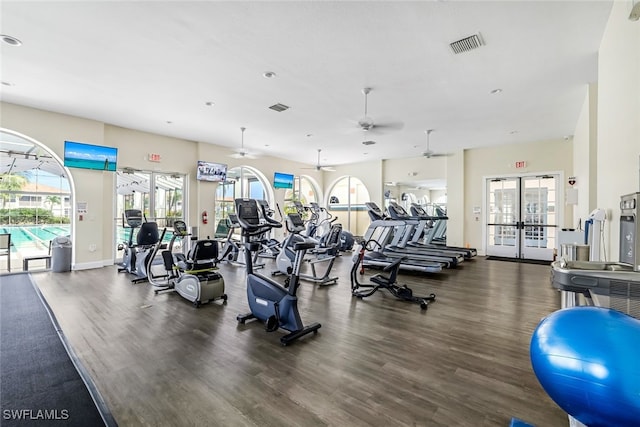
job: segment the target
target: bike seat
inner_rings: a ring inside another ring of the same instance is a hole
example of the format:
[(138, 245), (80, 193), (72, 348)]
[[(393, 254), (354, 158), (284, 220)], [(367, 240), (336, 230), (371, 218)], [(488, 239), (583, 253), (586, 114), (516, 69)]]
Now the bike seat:
[(299, 242), (295, 243), (293, 248), (295, 251), (306, 250), (310, 249), (315, 248), (316, 244), (315, 242), (303, 241), (304, 242)]

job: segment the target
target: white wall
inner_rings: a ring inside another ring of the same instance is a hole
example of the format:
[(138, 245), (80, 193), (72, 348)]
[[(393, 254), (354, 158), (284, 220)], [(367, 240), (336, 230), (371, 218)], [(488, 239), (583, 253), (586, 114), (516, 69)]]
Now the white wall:
[[(74, 215), (71, 225), (74, 238), (73, 244), (72, 265), (84, 264), (94, 268), (113, 262), (113, 233), (105, 230), (103, 220), (112, 216), (113, 207), (111, 195), (115, 192), (114, 174), (109, 172), (75, 169), (68, 171), (75, 196), (72, 200), (74, 212), (77, 201), (87, 202), (88, 210), (82, 221), (78, 221), (78, 216)], [(69, 140), (97, 144), (104, 144), (104, 123), (23, 107), (11, 104), (0, 103), (0, 123), (2, 127), (21, 133), (38, 141), (46, 146), (60, 158), (63, 158), (64, 141)]]
[(614, 261), (619, 260), (619, 203), (621, 195), (640, 191), (638, 172), (640, 152), (640, 22), (628, 20), (632, 2), (615, 1), (600, 45), (598, 67), (599, 79), (598, 83), (597, 178), (597, 207), (606, 209), (611, 219), (605, 227), (605, 246), (607, 258)]
[(573, 227), (576, 227), (580, 220), (583, 225), (589, 214), (596, 208), (597, 180), (597, 83), (589, 85), (576, 127), (573, 139), (574, 146), (573, 165), (574, 163), (573, 174), (576, 178), (576, 183), (574, 187), (578, 193), (578, 201), (577, 205), (567, 207), (572, 208)]
[(466, 220), (471, 209), (466, 201), (468, 189), (466, 187), (466, 180), (467, 172), (465, 168), (466, 155), (466, 151), (458, 151), (451, 156), (447, 157), (447, 218), (448, 216), (446, 236), (448, 245), (453, 246), (461, 246), (472, 247), (470, 239), (466, 232)]
[(409, 183), (413, 182), (437, 179), (446, 179), (447, 169), (447, 157), (428, 158), (420, 157), (414, 158), (388, 159), (383, 161), (383, 177), (385, 182), (392, 182)]
[[(562, 172), (565, 178), (571, 174), (573, 161), (573, 142), (560, 139), (555, 140), (491, 147), (469, 150), (465, 150), (464, 161), (464, 191), (465, 195), (464, 206), (464, 238), (472, 247), (476, 247), (481, 254), (482, 248), (483, 218), (486, 213), (482, 212), (479, 216), (473, 214), (473, 207), (483, 207), (483, 191), (486, 177), (506, 175), (514, 175), (538, 173)], [(570, 215), (565, 213), (564, 217), (559, 219), (561, 227), (569, 226), (572, 220)], [(515, 169), (515, 161), (526, 161), (527, 168)], [(448, 195), (448, 201), (452, 199), (452, 192), (449, 188)]]

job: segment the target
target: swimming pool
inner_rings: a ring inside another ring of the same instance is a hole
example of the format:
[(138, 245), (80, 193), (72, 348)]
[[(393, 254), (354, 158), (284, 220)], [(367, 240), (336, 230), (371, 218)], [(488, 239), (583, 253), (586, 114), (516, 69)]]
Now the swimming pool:
[(12, 252), (39, 251), (43, 250), (48, 251), (50, 241), (56, 237), (61, 236), (70, 236), (70, 226), (67, 224), (61, 224), (59, 225), (45, 225), (23, 226), (0, 226), (0, 233), (11, 233)]
[[(49, 242), (53, 239), (59, 236), (70, 236), (70, 224), (50, 224), (48, 225), (18, 226), (10, 226), (6, 225), (0, 226), (0, 233), (7, 233), (11, 234), (11, 253), (15, 254), (19, 253), (23, 256), (27, 255), (46, 254), (49, 250)], [(116, 233), (117, 237), (116, 245), (122, 243), (127, 242), (129, 238), (130, 228), (117, 227)], [(163, 243), (168, 243), (173, 235), (172, 230), (167, 230), (163, 239)], [(133, 241), (135, 244), (138, 229), (134, 230)], [(160, 234), (163, 231), (159, 230)]]

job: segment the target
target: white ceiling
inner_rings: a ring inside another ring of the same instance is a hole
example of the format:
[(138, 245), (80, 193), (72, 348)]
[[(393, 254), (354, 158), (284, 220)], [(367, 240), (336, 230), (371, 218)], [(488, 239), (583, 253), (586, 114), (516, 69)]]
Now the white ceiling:
[[(102, 1), (34, 2), (1, 1), (1, 33), (21, 39), (21, 47), (1, 43), (2, 97), (4, 101), (93, 119), (120, 126), (230, 147), (229, 154), (240, 146), (240, 127), (246, 127), (244, 146), (253, 151), (315, 164), (318, 148), (322, 148), (322, 164), (344, 164), (375, 159), (419, 156), (425, 148), (425, 129), (432, 129), (430, 149), (441, 152), (473, 147), (547, 140), (572, 134), (589, 83), (597, 81), (597, 53), (612, 1), (432, 1), (416, 2), (380, 1), (359, 2), (343, 1), (227, 1)], [(368, 100), (368, 114), (376, 123), (401, 122), (403, 129), (363, 132), (356, 123), (364, 114), (363, 87), (372, 87)], [(486, 44), (476, 50), (454, 55), (448, 43), (479, 33)], [(267, 108), (278, 102), (292, 108), (280, 114)], [(277, 73), (273, 79), (262, 77), (267, 70)], [(363, 140), (376, 140), (376, 145), (365, 147)], [(489, 94), (499, 87), (502, 93)]]

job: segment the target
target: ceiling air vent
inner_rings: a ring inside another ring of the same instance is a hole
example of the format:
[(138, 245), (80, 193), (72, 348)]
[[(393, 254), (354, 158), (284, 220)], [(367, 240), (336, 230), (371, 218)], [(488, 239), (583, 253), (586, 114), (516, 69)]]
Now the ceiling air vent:
[(478, 48), (484, 44), (479, 34), (476, 34), (451, 43), (450, 42), (450, 46), (453, 52), (457, 54), (473, 50)]
[(278, 112), (282, 112), (285, 111), (291, 107), (285, 105), (281, 103), (277, 103), (269, 107), (271, 109)]
[(367, 140), (362, 142), (363, 145), (368, 146), (376, 144), (376, 142), (372, 140)]

